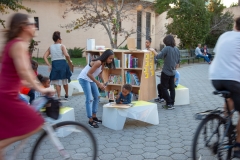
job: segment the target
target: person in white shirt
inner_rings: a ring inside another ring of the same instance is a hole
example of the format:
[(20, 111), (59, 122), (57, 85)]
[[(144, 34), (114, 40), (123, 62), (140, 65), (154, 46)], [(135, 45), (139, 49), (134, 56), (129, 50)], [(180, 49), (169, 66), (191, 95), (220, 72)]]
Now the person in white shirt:
[(206, 62), (207, 61), (210, 65), (211, 63), (211, 62), (207, 55), (203, 55), (201, 51), (201, 44), (198, 44), (198, 45), (195, 50), (195, 54), (197, 58), (204, 58)]
[[(220, 91), (223, 90), (229, 91), (231, 93), (230, 98), (228, 101), (233, 101), (233, 103), (227, 103), (231, 111), (234, 107), (239, 113), (240, 109), (240, 17), (238, 17), (235, 21), (234, 31), (229, 31), (224, 33), (220, 36), (214, 49), (214, 51), (216, 54), (212, 63), (210, 66), (209, 71), (209, 77), (215, 89)], [(237, 135), (235, 147), (234, 152), (234, 157), (240, 158), (240, 118), (239, 118), (237, 126)]]

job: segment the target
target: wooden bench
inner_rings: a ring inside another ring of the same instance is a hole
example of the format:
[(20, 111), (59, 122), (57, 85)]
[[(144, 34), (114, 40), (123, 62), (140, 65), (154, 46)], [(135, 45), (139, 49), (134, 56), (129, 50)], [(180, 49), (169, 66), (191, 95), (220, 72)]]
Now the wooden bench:
[[(190, 49), (190, 54), (193, 60), (193, 64), (194, 62), (194, 60), (198, 60), (198, 63), (201, 58), (202, 57), (196, 57), (195, 53), (195, 49)], [(213, 48), (208, 48), (209, 54), (213, 55), (212, 56), (212, 60), (214, 57), (215, 53), (213, 52)], [(205, 61), (203, 57), (202, 59)]]
[[(189, 65), (190, 61), (190, 60), (194, 59), (195, 58), (191, 56), (188, 50), (179, 50), (180, 52), (180, 62), (183, 60), (187, 60)], [(179, 65), (180, 67), (180, 64)]]

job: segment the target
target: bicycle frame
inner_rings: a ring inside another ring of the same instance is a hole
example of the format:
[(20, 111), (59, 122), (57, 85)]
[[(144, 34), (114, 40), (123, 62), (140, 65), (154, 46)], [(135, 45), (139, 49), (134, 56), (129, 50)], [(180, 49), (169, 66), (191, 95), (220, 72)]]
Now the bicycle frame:
[[(231, 112), (230, 110), (227, 102), (227, 98), (225, 98), (226, 108), (226, 110), (222, 113), (227, 112), (227, 116), (223, 118), (227, 119), (226, 120), (226, 131), (225, 129), (224, 134), (221, 140), (220, 141), (219, 146), (222, 146), (224, 142), (224, 139), (228, 133), (229, 130), (232, 123), (232, 116), (235, 111), (235, 110), (234, 108)], [(208, 144), (213, 136), (218, 132), (218, 127), (220, 126), (220, 122), (218, 125), (218, 126), (211, 136), (210, 136), (208, 140), (206, 140), (206, 144), (208, 147)], [(224, 150), (222, 149), (228, 149), (234, 146), (233, 144), (232, 146), (228, 146), (220, 149)], [(210, 115), (212, 114), (208, 115), (208, 116), (212, 116)]]
[[(58, 150), (61, 155), (66, 159), (70, 158), (70, 155), (66, 153), (62, 144), (59, 140), (59, 138), (57, 137), (52, 124), (48, 122), (45, 122), (42, 128), (43, 128), (44, 131), (46, 131), (49, 138), (52, 143)], [(20, 151), (24, 147), (27, 142), (29, 138), (22, 140), (18, 147), (16, 149), (13, 154), (10, 158), (9, 160), (15, 160)]]

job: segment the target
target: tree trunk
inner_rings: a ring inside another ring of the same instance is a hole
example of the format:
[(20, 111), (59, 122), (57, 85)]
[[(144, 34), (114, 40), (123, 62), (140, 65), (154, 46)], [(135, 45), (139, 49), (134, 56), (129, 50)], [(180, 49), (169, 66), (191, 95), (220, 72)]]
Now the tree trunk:
[(240, 0), (238, 0), (238, 6), (240, 6)]

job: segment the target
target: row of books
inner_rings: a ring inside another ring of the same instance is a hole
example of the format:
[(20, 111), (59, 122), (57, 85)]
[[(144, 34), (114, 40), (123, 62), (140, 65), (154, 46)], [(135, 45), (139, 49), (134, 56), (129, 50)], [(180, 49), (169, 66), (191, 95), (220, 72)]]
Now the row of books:
[(115, 100), (115, 99), (119, 93), (119, 91), (118, 90), (114, 90), (106, 91), (99, 90), (100, 95), (101, 97), (105, 97), (109, 99), (110, 100)]
[(131, 55), (133, 54), (124, 54), (124, 67), (127, 68), (138, 68), (138, 58), (137, 58), (133, 56)]
[(125, 71), (125, 76), (126, 84), (128, 84), (140, 86), (140, 82), (138, 77), (136, 73), (128, 71)]
[(120, 75), (118, 75), (110, 74), (108, 79), (108, 83), (111, 84), (121, 84), (122, 80), (122, 76)]
[[(137, 58), (133, 56), (131, 55), (133, 54), (124, 54), (124, 67), (127, 68), (138, 68), (138, 58)], [(88, 65), (91, 61), (92, 60), (99, 57), (99, 55), (90, 54), (89, 52), (88, 57)], [(114, 63), (116, 68), (120, 68), (121, 66), (121, 62), (116, 56), (114, 59)]]

